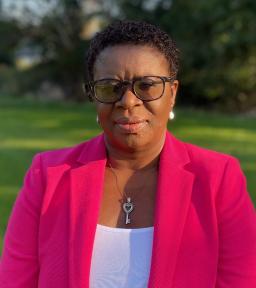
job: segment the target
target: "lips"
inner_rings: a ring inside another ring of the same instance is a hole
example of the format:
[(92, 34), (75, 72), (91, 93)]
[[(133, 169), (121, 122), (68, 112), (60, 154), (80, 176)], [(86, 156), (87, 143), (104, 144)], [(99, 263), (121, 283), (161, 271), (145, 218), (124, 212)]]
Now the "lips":
[(121, 117), (123, 118), (118, 118), (115, 122), (115, 123), (120, 130), (125, 133), (130, 134), (134, 134), (138, 132), (142, 129), (147, 125), (147, 121), (146, 120), (139, 117), (129, 117), (131, 118)]

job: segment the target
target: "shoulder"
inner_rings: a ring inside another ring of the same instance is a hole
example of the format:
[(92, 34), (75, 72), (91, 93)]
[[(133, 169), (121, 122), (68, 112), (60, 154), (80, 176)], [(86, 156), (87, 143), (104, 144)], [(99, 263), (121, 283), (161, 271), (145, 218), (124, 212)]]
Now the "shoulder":
[(189, 143), (183, 141), (184, 146), (185, 146), (188, 153), (190, 159), (193, 164), (202, 167), (204, 166), (210, 168), (215, 169), (213, 168), (218, 169), (223, 166), (225, 166), (229, 163), (231, 163), (231, 165), (239, 165), (239, 162), (234, 156), (220, 152), (205, 148)]
[[(234, 156), (205, 148), (189, 143), (180, 140), (173, 137), (175, 151), (179, 153), (186, 154), (186, 170), (192, 172), (196, 177), (197, 181), (204, 183), (208, 182), (212, 187), (216, 187), (221, 185), (222, 181), (226, 180), (227, 178), (235, 180), (236, 177), (240, 179), (244, 177), (243, 173), (241, 169), (239, 161)], [(179, 156), (184, 158), (184, 155)]]
[(212, 183), (216, 183), (212, 185), (220, 186), (222, 182), (228, 180), (236, 182), (236, 179), (243, 179), (244, 175), (242, 170), (238, 159), (231, 155), (200, 147), (196, 145), (188, 143), (184, 143), (187, 149), (190, 158), (190, 162), (191, 168), (198, 176), (200, 178), (204, 181), (210, 178)]
[[(241, 191), (246, 189), (246, 179), (240, 165), (239, 160), (232, 156), (228, 154), (218, 152), (208, 149), (204, 148), (188, 143), (184, 143), (189, 155), (190, 159), (189, 168), (190, 172), (194, 173), (196, 177), (198, 183), (202, 184), (205, 187), (209, 187), (210, 191), (211, 189), (216, 197), (216, 193), (220, 195), (228, 195), (225, 203), (228, 203), (233, 196), (234, 198), (235, 191), (243, 187)], [(231, 191), (234, 194), (230, 195)]]
[(34, 159), (40, 159), (42, 163), (43, 166), (57, 166), (65, 164), (71, 166), (73, 166), (83, 155), (91, 153), (86, 151), (89, 149), (92, 151), (92, 149), (90, 148), (94, 147), (94, 150), (97, 149), (97, 143), (102, 142), (102, 135), (98, 135), (98, 136), (77, 144), (73, 146), (41, 152), (35, 155)]
[[(216, 205), (217, 212), (220, 218), (224, 219), (226, 211), (230, 211), (235, 207), (239, 206), (242, 202), (246, 206), (243, 210), (251, 211), (247, 213), (253, 213), (254, 208), (248, 192), (247, 191), (246, 178), (237, 159), (231, 155), (215, 151), (175, 139), (177, 141), (177, 145), (183, 147), (183, 152), (186, 151), (189, 160), (184, 168), (194, 175), (194, 186), (196, 193), (198, 199), (204, 199), (205, 195), (209, 195)], [(210, 193), (205, 193), (206, 191), (210, 191)]]
[(232, 167), (232, 165), (239, 166), (239, 162), (234, 156), (220, 152), (209, 149), (190, 143), (178, 139), (170, 133), (168, 133), (170, 141), (171, 149), (168, 151), (171, 153), (177, 154), (176, 158), (182, 159), (182, 163), (183, 162), (189, 163), (189, 166), (194, 169), (199, 169), (200, 171), (204, 170), (208, 171), (217, 170), (222, 170), (229, 162)]

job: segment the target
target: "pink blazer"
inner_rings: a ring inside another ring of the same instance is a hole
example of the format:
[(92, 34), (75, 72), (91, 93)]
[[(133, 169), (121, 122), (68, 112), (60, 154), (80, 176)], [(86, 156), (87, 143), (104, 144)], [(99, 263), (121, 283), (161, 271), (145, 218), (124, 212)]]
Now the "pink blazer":
[[(256, 288), (256, 216), (254, 207), (246, 190), (246, 183), (237, 161), (233, 157), (204, 149), (179, 141), (167, 132), (165, 144), (161, 154), (155, 212), (154, 233), (151, 267), (148, 288)], [(104, 136), (102, 135), (75, 147), (41, 153), (35, 156), (32, 165), (25, 178), (23, 187), (18, 196), (11, 215), (5, 237), (4, 248), (0, 266), (0, 288), (89, 288), (90, 264), (102, 190), (106, 157)]]

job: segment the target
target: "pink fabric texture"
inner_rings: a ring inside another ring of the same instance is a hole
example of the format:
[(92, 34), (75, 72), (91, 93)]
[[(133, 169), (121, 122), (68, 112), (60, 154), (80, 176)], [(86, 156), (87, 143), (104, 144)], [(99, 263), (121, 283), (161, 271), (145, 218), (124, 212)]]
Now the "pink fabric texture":
[[(148, 288), (256, 288), (256, 216), (255, 209), (246, 190), (246, 182), (237, 160), (233, 157), (201, 148), (178, 140), (167, 131), (165, 144), (161, 153), (159, 168), (158, 184), (155, 209), (154, 232), (151, 267)], [(104, 135), (100, 135), (75, 147), (45, 152), (36, 155), (31, 166), (26, 175), (23, 186), (15, 202), (5, 235), (3, 252), (0, 264), (0, 288), (57, 288), (89, 288), (90, 267), (93, 245), (102, 193), (106, 158)]]

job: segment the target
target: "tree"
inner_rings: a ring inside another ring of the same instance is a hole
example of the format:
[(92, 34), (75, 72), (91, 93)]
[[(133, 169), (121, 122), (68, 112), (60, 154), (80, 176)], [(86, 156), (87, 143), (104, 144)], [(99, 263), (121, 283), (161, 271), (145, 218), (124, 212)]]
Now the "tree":
[[(9, 20), (15, 18), (23, 27), (23, 37), (42, 48), (43, 53), (42, 58), (42, 63), (28, 71), (24, 72), (23, 83), (27, 83), (25, 89), (30, 86), (33, 89), (40, 86), (40, 82), (47, 80), (59, 84), (65, 91), (67, 98), (78, 100), (83, 100), (85, 96), (82, 89), (83, 76), (84, 72), (84, 58), (87, 48), (89, 40), (81, 37), (81, 32), (88, 21), (93, 17), (100, 14), (100, 11), (84, 11), (85, 3), (91, 1), (76, 0), (39, 0), (35, 6), (29, 4), (23, 1), (24, 4), (21, 9), (26, 17), (19, 17), (20, 13), (10, 13)], [(16, 5), (22, 3), (13, 1), (12, 5)], [(40, 13), (40, 8), (48, 13)], [(31, 78), (31, 86), (29, 83)]]
[[(121, 12), (124, 18), (145, 20), (160, 26), (175, 38), (182, 52), (181, 57), (182, 66), (180, 76), (182, 85), (179, 98), (182, 103), (192, 103), (195, 105), (218, 104), (220, 108), (223, 105), (231, 109), (246, 109), (256, 105), (255, 85), (256, 69), (256, 62), (255, 58), (256, 50), (256, 40), (255, 36), (256, 26), (256, 2), (253, 0), (238, 0), (234, 1), (228, 0), (200, 0), (196, 1), (178, 0), (168, 1), (164, 0), (154, 1), (132, 0), (131, 1), (121, 0)], [(149, 1), (155, 4), (150, 9), (146, 6)]]
[(12, 64), (13, 58), (13, 54), (15, 50), (16, 45), (18, 44), (22, 37), (22, 30), (21, 28), (16, 21), (12, 20), (10, 21), (4, 20), (0, 20), (0, 34), (3, 41), (0, 41), (0, 63), (4, 63), (10, 65)]
[[(39, 68), (40, 72), (45, 70), (43, 78), (47, 77), (64, 87), (69, 98), (78, 99), (83, 99), (83, 94), (81, 88), (82, 77), (84, 70), (84, 55), (88, 46), (89, 39), (81, 38), (81, 32), (88, 22), (94, 17), (99, 16), (103, 19), (102, 26), (114, 19), (140, 19), (156, 24), (172, 35), (181, 51), (181, 70), (179, 76), (181, 87), (178, 99), (182, 104), (203, 105), (216, 105), (234, 110), (247, 109), (256, 106), (255, 84), (256, 72), (256, 40), (255, 36), (256, 26), (256, 0), (199, 0), (195, 1), (177, 0), (38, 0), (35, 7), (25, 6), (22, 17), (17, 21), (21, 21), (23, 34), (33, 40), (43, 48), (43, 62)], [(11, 52), (15, 45), (6, 43), (14, 43), (11, 35), (18, 35), (18, 32), (13, 32), (6, 36), (8, 40), (0, 44), (0, 48)], [(17, 4), (23, 1), (8, 0)]]

